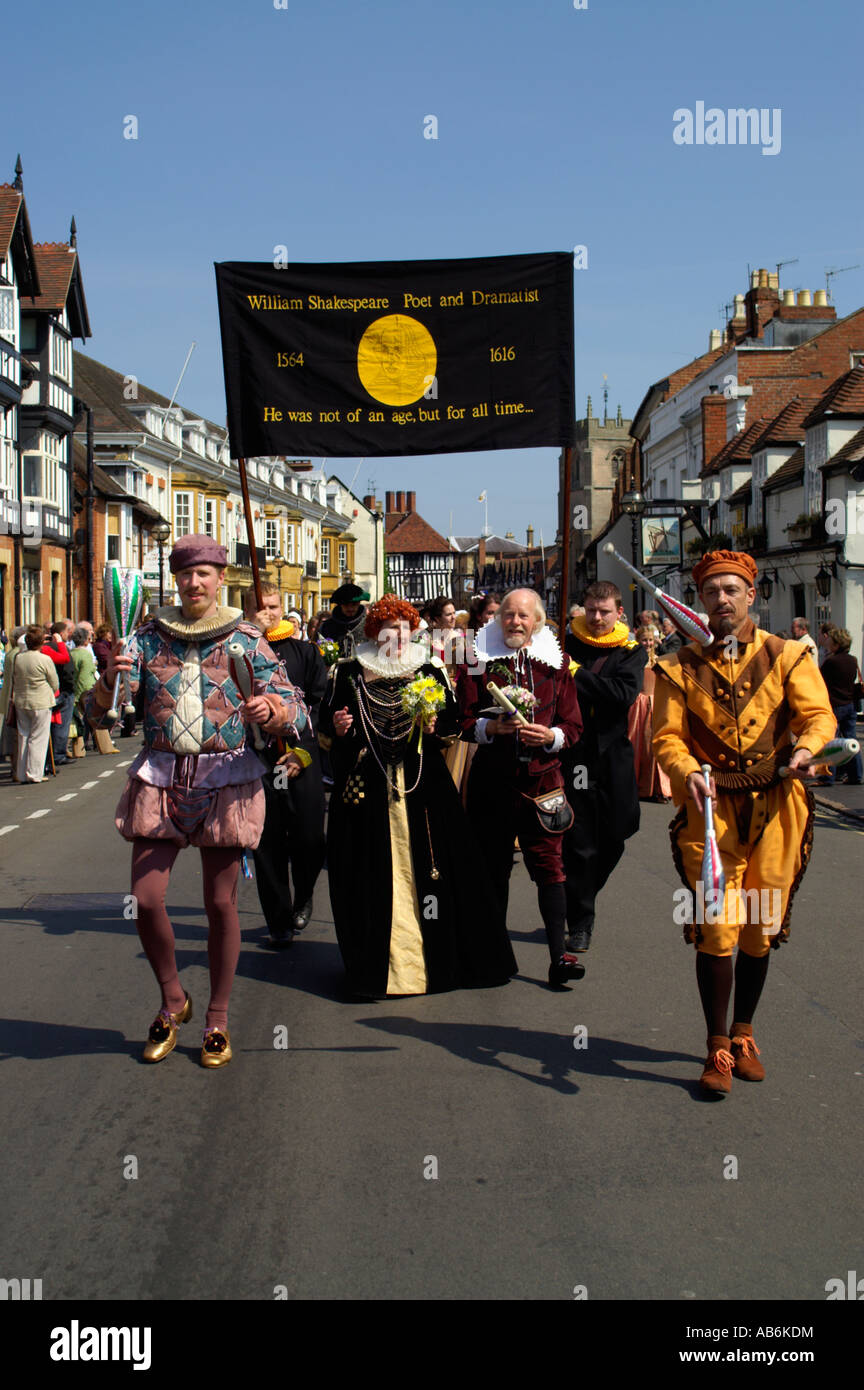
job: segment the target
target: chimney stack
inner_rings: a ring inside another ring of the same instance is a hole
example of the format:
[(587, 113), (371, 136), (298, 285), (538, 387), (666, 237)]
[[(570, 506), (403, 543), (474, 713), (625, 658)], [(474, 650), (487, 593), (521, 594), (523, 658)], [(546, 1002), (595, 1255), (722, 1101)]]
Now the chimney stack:
[(814, 298), (813, 300), (814, 306), (823, 307), (827, 307), (828, 303), (826, 290), (817, 290), (814, 294)]
[(409, 491), (407, 494), (407, 505), (406, 510), (412, 513), (415, 511), (416, 491)]
[(727, 416), (727, 402), (722, 394), (717, 392), (702, 397), (701, 403), (702, 423), (702, 465), (704, 468), (723, 447), (727, 440), (726, 420)]
[(720, 330), (715, 329), (710, 331), (709, 342), (709, 351), (714, 351), (722, 346), (722, 334)]
[(391, 491), (387, 491), (385, 494), (385, 509), (388, 514), (396, 510), (395, 501), (395, 494)]
[(405, 491), (398, 491), (396, 494), (396, 511), (404, 513), (406, 509), (405, 504)]
[(529, 524), (526, 531), (526, 542), (529, 549), (533, 549), (534, 543), (534, 532), (533, 525)]
[(798, 292), (798, 307), (812, 307), (812, 295), (810, 289), (805, 289)]

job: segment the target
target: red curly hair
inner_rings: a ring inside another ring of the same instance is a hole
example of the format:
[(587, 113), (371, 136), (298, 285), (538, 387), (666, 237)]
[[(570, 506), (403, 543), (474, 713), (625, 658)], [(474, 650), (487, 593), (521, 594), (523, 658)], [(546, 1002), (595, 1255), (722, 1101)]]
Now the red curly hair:
[(407, 621), (413, 633), (420, 625), (420, 615), (416, 608), (407, 601), (399, 598), (393, 594), (387, 594), (366, 609), (365, 635), (371, 639), (376, 639), (382, 628), (396, 622)]

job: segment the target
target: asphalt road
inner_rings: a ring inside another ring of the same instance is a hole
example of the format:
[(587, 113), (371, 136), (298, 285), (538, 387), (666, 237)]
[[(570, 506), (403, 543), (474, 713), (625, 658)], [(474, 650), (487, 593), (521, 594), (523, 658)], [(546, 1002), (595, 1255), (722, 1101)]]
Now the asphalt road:
[[(503, 988), (364, 1004), (346, 1002), (324, 878), (316, 891), (314, 921), (288, 952), (265, 951), (254, 882), (241, 884), (242, 950), (230, 1021), (236, 1060), (222, 1071), (204, 1071), (197, 1062), (207, 997), (206, 936), (197, 852), (180, 856), (169, 889), (182, 978), (196, 1010), (172, 1056), (156, 1067), (139, 1062), (140, 1047), (160, 1002), (131, 920), (123, 918), (130, 850), (113, 829), (113, 810), (133, 747), (117, 758), (90, 757), (37, 788), (0, 787), (0, 857), (4, 971), (0, 1053), (5, 1131), (0, 1179), (0, 1276), (43, 1279), (43, 1299), (338, 1299), (572, 1299), (578, 1285), (594, 1300), (826, 1299), (825, 1282), (863, 1267), (859, 1182), (864, 1044), (862, 1040), (862, 831), (842, 820), (820, 816), (813, 861), (796, 901), (790, 943), (774, 953), (755, 1029), (769, 1077), (761, 1086), (736, 1083), (727, 1101), (704, 1102), (696, 1090), (705, 1044), (691, 952), (671, 920), (675, 879), (668, 844), (669, 807), (644, 805), (642, 826), (605, 893), (585, 979), (560, 995), (545, 988), (547, 955), (533, 891), (521, 863), (515, 871), (509, 916), (520, 976)], [(587, 1028), (587, 1047), (574, 1047), (574, 1028)]]

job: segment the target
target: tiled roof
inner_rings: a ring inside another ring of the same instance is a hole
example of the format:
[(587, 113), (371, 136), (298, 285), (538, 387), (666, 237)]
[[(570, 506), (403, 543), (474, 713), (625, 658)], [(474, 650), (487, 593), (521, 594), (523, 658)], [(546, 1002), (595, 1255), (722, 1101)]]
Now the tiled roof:
[[(119, 430), (138, 433), (146, 432), (144, 421), (130, 409), (124, 395), (127, 379), (124, 375), (77, 351), (74, 354), (74, 365), (76, 393), (94, 409), (94, 427), (98, 430)], [(169, 399), (139, 382), (137, 388), (137, 404), (152, 404), (166, 408), (170, 403)], [(204, 419), (207, 426), (224, 438), (225, 432), (223, 428)], [(185, 407), (181, 407), (186, 414), (192, 414)]]
[(19, 294), (31, 294), (40, 287), (26, 205), (21, 193), (8, 184), (1, 184), (0, 189), (0, 258), (5, 260), (11, 253), (15, 265)]
[(764, 431), (767, 421), (762, 418), (755, 421), (744, 430), (734, 434), (714, 456), (702, 467), (701, 476), (706, 477), (720, 472), (722, 468), (733, 462), (749, 459), (752, 455), (754, 443)]
[(864, 366), (857, 366), (832, 382), (805, 419), (804, 424), (808, 427), (820, 422), (826, 415), (864, 418)]
[(733, 345), (725, 343), (719, 347), (699, 356), (684, 366), (669, 374), (667, 397), (674, 395), (698, 376), (721, 357), (729, 353)]
[(389, 553), (450, 553), (449, 543), (415, 512), (402, 513), (392, 512), (385, 517), (385, 551)]
[(853, 436), (830, 458), (819, 466), (821, 470), (833, 469), (836, 465), (848, 464), (853, 465), (864, 460), (864, 427)]
[(0, 259), (5, 259), (8, 255), (12, 237), (24, 196), (7, 184), (2, 184), (0, 188)]
[(770, 476), (762, 486), (763, 493), (772, 491), (803, 478), (804, 470), (805, 452), (804, 447), (800, 446), (791, 457), (782, 464), (780, 468)]
[(32, 305), (37, 308), (59, 313), (66, 307), (72, 276), (76, 266), (77, 252), (66, 243), (35, 243), (34, 248), (39, 277), (41, 293), (33, 298)]
[(480, 540), (485, 540), (487, 556), (495, 555), (514, 556), (519, 556), (528, 551), (528, 546), (512, 539), (494, 535), (489, 535), (485, 537), (453, 537), (457, 550), (462, 553), (472, 553), (478, 551)]
[(732, 492), (726, 499), (728, 505), (745, 502), (749, 502), (752, 498), (752, 484), (750, 479), (748, 479)]
[(804, 432), (804, 419), (813, 408), (816, 396), (792, 398), (766, 426), (757, 440), (753, 443), (752, 452), (754, 453), (770, 444), (799, 444), (803, 442)]

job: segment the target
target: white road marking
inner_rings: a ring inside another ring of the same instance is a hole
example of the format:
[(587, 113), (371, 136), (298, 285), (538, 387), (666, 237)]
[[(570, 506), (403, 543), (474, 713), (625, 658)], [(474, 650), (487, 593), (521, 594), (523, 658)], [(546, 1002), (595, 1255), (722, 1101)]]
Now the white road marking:
[(65, 802), (77, 796), (77, 793), (69, 793), (57, 798), (58, 802)]
[(82, 784), (81, 789), (89, 789), (99, 784), (94, 780)]
[(46, 808), (35, 811), (25, 818), (30, 819), (40, 818), (50, 813), (50, 808)]
[(99, 779), (103, 779), (113, 774), (113, 769), (109, 770), (99, 774)]
[(4, 835), (20, 827), (17, 825), (8, 825), (6, 826), (0, 827), (0, 836)]
[(117, 767), (124, 767), (130, 765), (133, 760), (129, 759), (124, 761), (117, 765)]

